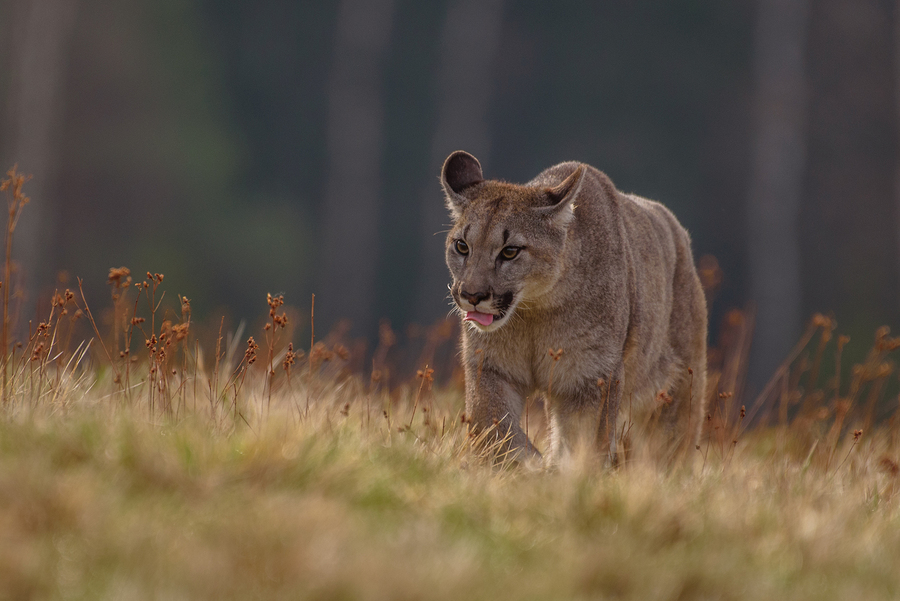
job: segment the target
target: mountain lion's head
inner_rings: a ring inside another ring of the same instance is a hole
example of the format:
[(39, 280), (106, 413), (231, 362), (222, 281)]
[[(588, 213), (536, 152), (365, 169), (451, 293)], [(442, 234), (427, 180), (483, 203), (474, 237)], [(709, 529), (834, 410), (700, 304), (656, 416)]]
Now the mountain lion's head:
[(552, 301), (553, 289), (561, 275), (568, 230), (575, 216), (575, 201), (583, 180), (584, 166), (573, 165), (572, 173), (551, 187), (517, 185), (498, 181), (485, 181), (479, 161), (467, 152), (456, 151), (447, 158), (442, 169), (441, 181), (453, 222), (446, 244), (446, 261), (453, 279), (450, 289), (457, 309), (473, 327), (486, 332), (497, 330), (508, 322), (518, 306), (523, 303)]

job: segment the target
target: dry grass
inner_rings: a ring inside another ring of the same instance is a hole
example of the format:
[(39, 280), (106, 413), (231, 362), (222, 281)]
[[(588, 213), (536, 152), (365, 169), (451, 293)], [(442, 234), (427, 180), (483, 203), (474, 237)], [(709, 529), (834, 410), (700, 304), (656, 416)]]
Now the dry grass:
[(896, 560), (900, 550), (896, 452), (883, 433), (840, 448), (842, 463), (827, 470), (800, 454), (782, 451), (777, 430), (758, 430), (745, 435), (725, 462), (711, 457), (703, 466), (666, 473), (651, 463), (635, 461), (612, 473), (580, 466), (560, 472), (497, 469), (486, 466), (469, 449), (459, 393), (450, 391), (428, 398), (433, 408), (428, 426), (420, 416), (406, 426), (414, 393), (385, 406), (387, 412), (367, 416), (362, 396), (350, 402), (335, 388), (319, 390), (308, 413), (299, 419), (291, 393), (281, 390), (269, 400), (263, 381), (244, 382), (246, 420), (213, 420), (208, 408), (181, 418), (148, 418), (146, 397), (124, 407), (114, 401), (115, 385), (109, 379), (73, 386), (63, 398), (10, 412), (0, 423), (0, 521), (5, 541), (0, 552), (0, 581), (8, 598), (214, 598), (221, 599), (274, 598), (476, 598), (773, 599), (894, 599), (900, 592)]
[[(268, 319), (249, 341), (220, 331), (205, 358), (195, 336), (189, 301), (181, 296), (175, 312), (162, 309), (163, 275), (150, 273), (137, 283), (126, 268), (110, 270), (112, 306), (108, 333), (77, 290), (55, 294), (45, 319), (7, 354), (0, 434), (0, 599), (297, 599), (507, 599), (894, 599), (900, 597), (900, 514), (897, 497), (900, 449), (889, 396), (890, 356), (900, 343), (879, 330), (870, 355), (841, 383), (843, 338), (833, 339), (834, 321), (819, 316), (763, 396), (751, 403), (720, 388), (740, 380), (745, 337), (721, 350), (710, 374), (720, 383), (701, 444), (687, 463), (668, 470), (650, 454), (654, 432), (629, 442), (627, 458), (620, 469), (606, 472), (586, 462), (561, 471), (490, 466), (473, 451), (464, 420), (462, 392), (454, 385), (434, 387), (433, 355), (447, 332), (431, 334), (418, 375), (389, 387), (389, 351), (397, 340), (386, 326), (367, 377), (351, 374), (349, 351), (335, 340), (311, 341), (307, 351), (294, 350), (292, 326), (280, 297), (267, 297)], [(545, 441), (546, 429), (535, 406), (528, 417), (539, 446)]]

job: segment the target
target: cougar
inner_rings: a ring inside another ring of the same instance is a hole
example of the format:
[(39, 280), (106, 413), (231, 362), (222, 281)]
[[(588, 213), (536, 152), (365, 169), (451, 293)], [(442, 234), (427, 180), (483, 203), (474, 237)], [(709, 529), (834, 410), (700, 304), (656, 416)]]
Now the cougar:
[(579, 448), (590, 448), (613, 465), (617, 464), (617, 424), (622, 406), (655, 414), (672, 452), (697, 442), (705, 409), (707, 314), (704, 294), (694, 265), (689, 235), (669, 210), (656, 202), (618, 191), (606, 174), (584, 163), (566, 162), (549, 168), (524, 185), (484, 179), (480, 161), (462, 150), (449, 155), (442, 168), (441, 182), (453, 223), (446, 240), (446, 261), (452, 276), (451, 295), (463, 322), (461, 348), (466, 384), (466, 419), (472, 432), (519, 460), (542, 457), (520, 424), (527, 397), (538, 392), (543, 394), (549, 429), (549, 463), (563, 462)]

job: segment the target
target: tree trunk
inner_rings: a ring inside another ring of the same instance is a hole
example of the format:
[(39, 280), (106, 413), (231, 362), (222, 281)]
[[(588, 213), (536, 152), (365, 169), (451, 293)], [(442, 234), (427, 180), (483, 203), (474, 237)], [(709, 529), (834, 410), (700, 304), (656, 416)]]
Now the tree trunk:
[[(893, 69), (895, 110), (898, 121), (898, 125), (900, 125), (900, 0), (896, 0), (893, 7), (894, 11), (893, 20)], [(900, 160), (897, 160), (895, 167), (895, 178), (896, 228), (897, 256), (900, 257)], [(900, 126), (898, 126), (896, 133), (900, 136)], [(895, 310), (900, 309), (900, 307), (894, 306)], [(900, 138), (898, 138), (898, 146), (900, 146)], [(900, 152), (896, 158), (900, 159)], [(900, 278), (900, 273), (898, 273), (898, 278)]]
[[(18, 163), (20, 172), (35, 176), (26, 186), (26, 193), (33, 201), (24, 208), (15, 233), (12, 257), (20, 267), (18, 280), (21, 284), (19, 291), (26, 314), (30, 314), (37, 290), (53, 285), (51, 268), (48, 263), (51, 255), (50, 247), (54, 239), (54, 216), (52, 192), (55, 186), (59, 126), (64, 114), (64, 95), (62, 91), (66, 81), (66, 64), (78, 3), (74, 0), (22, 0), (12, 5), (9, 22), (4, 28), (11, 43), (9, 47), (11, 72), (9, 96), (9, 136), (4, 155), (13, 163)], [(12, 165), (1, 166), (3, 173)]]
[(808, 312), (834, 312), (839, 323), (839, 331), (853, 339), (845, 359), (860, 361), (875, 328), (898, 321), (897, 299), (900, 294), (900, 261), (896, 252), (897, 227), (896, 174), (898, 159), (898, 113), (893, 80), (896, 75), (893, 4), (875, 0), (821, 0), (810, 3), (807, 70), (809, 83), (807, 176), (800, 222), (801, 247), (810, 251), (803, 257), (804, 305)]
[(502, 30), (503, 0), (452, 0), (449, 5), (441, 36), (441, 56), (435, 84), (438, 103), (437, 122), (431, 145), (429, 166), (422, 201), (421, 254), (415, 301), (415, 317), (422, 324), (446, 314), (448, 275), (444, 259), (444, 232), (449, 219), (437, 180), (443, 160), (454, 150), (464, 149), (472, 153), (485, 165), (490, 153), (490, 135), (487, 119), (489, 105), (494, 86), (494, 66)]
[(754, 71), (755, 88), (751, 178), (747, 208), (748, 246), (752, 298), (756, 304), (756, 328), (750, 367), (750, 384), (758, 389), (775, 370), (798, 338), (802, 319), (801, 310), (802, 295), (798, 235), (798, 217), (805, 173), (806, 149), (806, 104), (805, 53), (809, 0), (758, 0), (756, 17)]
[(394, 8), (394, 0), (342, 0), (339, 7), (333, 63), (329, 82), (327, 139), (329, 166), (325, 197), (322, 267), (317, 292), (317, 321), (326, 328), (333, 326), (337, 319), (350, 318), (356, 326), (356, 332), (367, 331), (372, 322), (371, 308), (375, 291), (381, 187), (380, 171), (383, 142), (384, 109), (382, 87), (382, 68), (391, 33)]

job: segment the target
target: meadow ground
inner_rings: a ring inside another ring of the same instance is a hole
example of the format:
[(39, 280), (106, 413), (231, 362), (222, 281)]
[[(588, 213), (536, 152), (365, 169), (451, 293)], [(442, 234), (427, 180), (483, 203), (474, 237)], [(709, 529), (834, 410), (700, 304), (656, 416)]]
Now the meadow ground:
[(277, 390), (269, 400), (265, 375), (249, 375), (236, 404), (226, 393), (214, 404), (173, 403), (173, 412), (151, 407), (147, 384), (135, 383), (130, 400), (109, 373), (69, 369), (31, 396), (25, 376), (0, 423), (0, 597), (12, 599), (513, 599), (896, 599), (900, 594), (900, 514), (897, 503), (896, 444), (888, 427), (855, 440), (851, 433), (830, 453), (823, 452), (828, 437), (775, 426), (743, 432), (737, 445), (705, 442), (693, 466), (667, 471), (638, 456), (613, 472), (586, 465), (559, 471), (497, 468), (481, 462), (469, 447), (460, 392), (450, 389), (429, 393), (425, 386), (391, 397), (354, 390), (354, 379)]

